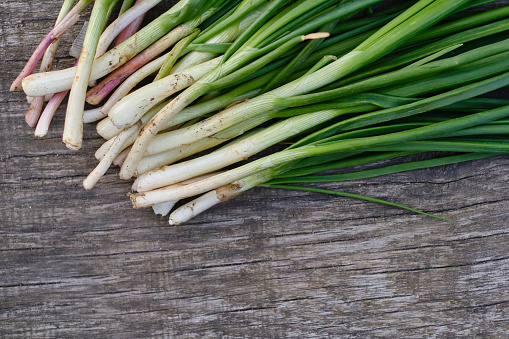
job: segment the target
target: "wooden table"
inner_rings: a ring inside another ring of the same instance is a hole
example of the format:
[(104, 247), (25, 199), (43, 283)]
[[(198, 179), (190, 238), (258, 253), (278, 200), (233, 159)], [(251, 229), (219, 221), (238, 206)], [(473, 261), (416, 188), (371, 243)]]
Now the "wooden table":
[[(509, 189), (509, 157), (501, 156), (460, 164), (326, 186), (401, 203), (451, 219), (455, 225), (386, 206), (316, 194), (258, 188), (219, 206), (180, 227), (169, 227), (167, 219), (153, 214), (151, 210), (133, 210), (125, 195), (131, 184), (118, 180), (116, 168), (110, 170), (93, 191), (82, 190), (81, 181), (97, 165), (92, 153), (102, 144), (92, 124), (85, 127), (84, 148), (78, 152), (69, 151), (61, 142), (64, 110), (60, 109), (47, 138), (37, 139), (23, 120), (27, 105), (23, 92), (8, 93), (9, 86), (35, 46), (54, 23), (61, 1), (5, 0), (0, 4), (1, 107), (0, 128), (0, 337), (268, 337), (403, 337), (412, 338), (462, 336), (466, 337), (509, 337)], [(73, 61), (67, 55), (71, 35), (66, 36), (54, 67), (68, 67)]]

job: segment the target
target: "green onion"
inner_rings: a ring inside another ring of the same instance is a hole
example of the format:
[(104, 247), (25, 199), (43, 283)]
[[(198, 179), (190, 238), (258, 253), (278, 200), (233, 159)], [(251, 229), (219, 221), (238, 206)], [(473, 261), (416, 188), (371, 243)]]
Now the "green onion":
[[(383, 0), (270, 0), (181, 0), (139, 31), (144, 14), (161, 0), (124, 0), (118, 18), (105, 28), (117, 0), (95, 0), (80, 59), (76, 67), (48, 72), (56, 46), (47, 47), (76, 21), (78, 15), (90, 1), (81, 0), (71, 9), (70, 2), (65, 2), (54, 29), (46, 36), (12, 86), (15, 90), (21, 83), (27, 95), (34, 97), (27, 121), (34, 126), (44, 103), (44, 96), (53, 95), (39, 121), (35, 135), (44, 135), (56, 108), (72, 84), (63, 137), (69, 148), (78, 149), (81, 145), (83, 122), (99, 121), (96, 131), (107, 140), (94, 154), (100, 162), (83, 182), (85, 189), (92, 189), (112, 164), (121, 166), (119, 176), (125, 180), (137, 175), (130, 198), (135, 208), (153, 206), (154, 212), (167, 215), (179, 200), (200, 194), (170, 214), (170, 225), (180, 224), (223, 201), (230, 199), (254, 187), (270, 187), (323, 193), (375, 202), (450, 221), (407, 206), (355, 193), (292, 184), (343, 182), (463, 162), (509, 152), (509, 100), (482, 97), (509, 84), (509, 42), (504, 35), (509, 27), (509, 5), (476, 13), (468, 10), (491, 1), (485, 0), (422, 0), (390, 5), (381, 10), (376, 5)], [(28, 75), (48, 47), (39, 74)], [(84, 102), (96, 105), (108, 98), (105, 104), (84, 112)]]
[(87, 86), (90, 79), (93, 59), (95, 54), (100, 35), (106, 24), (110, 7), (114, 6), (117, 0), (96, 0), (91, 15), (86, 35), (78, 63), (76, 67), (76, 72), (71, 89), (67, 108), (63, 134), (62, 138), (67, 147), (75, 150), (80, 148), (82, 143), (83, 127), (83, 110)]

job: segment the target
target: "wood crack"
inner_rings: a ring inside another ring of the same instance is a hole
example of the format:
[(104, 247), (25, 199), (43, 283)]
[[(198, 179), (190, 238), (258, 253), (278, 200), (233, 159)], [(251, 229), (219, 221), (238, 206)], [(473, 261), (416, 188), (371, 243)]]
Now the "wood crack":
[(248, 265), (272, 261), (272, 260), (268, 258), (266, 259), (261, 259), (242, 262), (229, 263), (213, 265), (209, 265), (189, 267), (184, 267), (172, 269), (171, 270), (155, 271), (147, 272), (147, 274), (158, 274), (171, 273), (189, 271), (199, 270), (203, 270), (217, 268), (230, 267), (237, 266)]
[(484, 265), (490, 263), (498, 262), (508, 260), (509, 257), (504, 257), (500, 258), (490, 259), (485, 260), (481, 260), (476, 262), (472, 262), (460, 264), (448, 265), (433, 266), (422, 268), (413, 268), (398, 270), (392, 270), (378, 271), (374, 274), (390, 274), (394, 273), (413, 272), (419, 271), (436, 270), (453, 268), (470, 267), (468, 266)]
[(53, 285), (57, 285), (62, 283), (61, 281), (57, 281), (55, 282), (48, 282), (30, 283), (22, 283), (7, 285), (0, 285), (0, 288), (11, 288), (18, 287), (16, 288), (23, 287), (27, 287), (42, 286)]
[(450, 311), (467, 310), (472, 309), (489, 307), (501, 305), (509, 303), (509, 300), (502, 300), (497, 302), (482, 304), (474, 305), (457, 307), (442, 309), (442, 311)]

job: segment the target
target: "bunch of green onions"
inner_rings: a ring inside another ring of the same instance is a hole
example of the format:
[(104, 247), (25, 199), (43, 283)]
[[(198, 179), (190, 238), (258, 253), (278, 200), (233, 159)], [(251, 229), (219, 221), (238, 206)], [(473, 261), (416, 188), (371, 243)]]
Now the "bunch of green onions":
[[(113, 163), (120, 166), (120, 177), (127, 180), (136, 177), (130, 197), (135, 208), (152, 206), (156, 213), (166, 215), (180, 200), (199, 196), (175, 209), (170, 215), (170, 224), (178, 225), (219, 203), (257, 186), (313, 191), (368, 200), (427, 214), (409, 207), (360, 195), (295, 185), (300, 184), (352, 180), (466, 161), (508, 152), (509, 100), (486, 98), (485, 94), (509, 85), (509, 6), (498, 5), (480, 12), (479, 7), (493, 0), (429, 0), (409, 1), (389, 6), (382, 0), (182, 0), (140, 29), (144, 14), (160, 2), (155, 0), (124, 1), (117, 19), (107, 25), (117, 0), (95, 0), (76, 67), (57, 71), (49, 71), (59, 38), (77, 19), (77, 15), (92, 1), (80, 0), (76, 5), (66, 0), (55, 26), (38, 48), (10, 89), (22, 88), (33, 99), (27, 118), (29, 125), (36, 126), (36, 135), (43, 136), (58, 105), (70, 89), (63, 135), (66, 146), (75, 150), (81, 147), (83, 124), (98, 121), (97, 132), (107, 140), (95, 154), (100, 163), (84, 181), (84, 187), (91, 190)], [(361, 171), (347, 171), (353, 166), (373, 163), (398, 158), (398, 164)], [(408, 155), (428, 152), (434, 157), (419, 161), (408, 161)], [(39, 73), (30, 75), (44, 53)], [(250, 162), (245, 160), (263, 151), (266, 155)], [(45, 111), (41, 114), (44, 97), (51, 97)], [(85, 101), (98, 107), (84, 111)]]

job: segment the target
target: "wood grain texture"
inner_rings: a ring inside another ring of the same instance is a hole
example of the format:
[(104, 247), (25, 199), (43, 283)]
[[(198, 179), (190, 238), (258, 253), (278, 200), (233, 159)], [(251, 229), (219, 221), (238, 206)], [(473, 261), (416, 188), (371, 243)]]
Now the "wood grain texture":
[[(183, 227), (169, 227), (167, 219), (155, 215), (149, 210), (133, 210), (126, 196), (130, 184), (117, 179), (117, 169), (111, 169), (94, 190), (86, 193), (80, 184), (96, 164), (93, 154), (101, 142), (93, 126), (86, 126), (84, 148), (78, 152), (67, 150), (61, 141), (64, 109), (60, 109), (47, 138), (37, 140), (23, 118), (28, 105), (22, 92), (8, 93), (9, 85), (39, 40), (52, 25), (61, 1), (3, 1), (0, 5), (0, 103), (0, 337), (299, 337), (484, 337), (501, 338), (509, 336), (509, 192), (507, 188), (509, 159), (506, 155), (460, 164), (332, 185), (328, 187), (402, 203), (452, 219), (456, 225), (374, 204), (310, 193), (255, 189), (196, 218)], [(68, 67), (73, 61), (66, 55), (71, 39), (69, 34), (59, 50), (55, 68)]]

